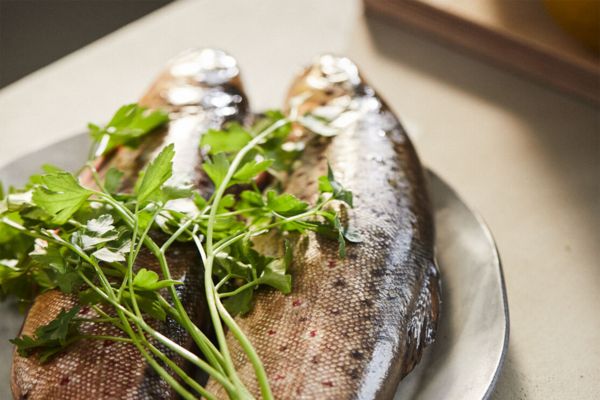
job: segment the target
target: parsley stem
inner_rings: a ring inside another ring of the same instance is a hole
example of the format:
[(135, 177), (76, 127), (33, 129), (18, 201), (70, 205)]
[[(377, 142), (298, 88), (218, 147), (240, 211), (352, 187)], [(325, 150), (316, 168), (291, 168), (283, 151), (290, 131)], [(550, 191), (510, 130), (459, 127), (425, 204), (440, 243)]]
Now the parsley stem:
[(277, 227), (290, 222), (307, 218), (312, 216), (318, 214), (320, 210), (329, 200), (326, 201), (314, 208), (304, 213), (291, 217), (285, 217), (278, 214), (277, 215), (281, 220), (277, 221), (265, 226), (261, 226), (259, 229), (251, 230), (244, 232), (239, 234), (222, 240), (216, 243), (216, 247), (214, 251), (217, 254), (221, 252), (226, 248), (237, 241), (246, 237), (250, 237), (260, 232), (268, 232), (269, 229)]
[[(180, 324), (182, 324), (180, 315), (174, 307), (169, 303), (167, 301), (164, 297), (159, 294), (158, 297), (160, 303), (171, 316), (173, 318)], [(212, 342), (207, 337), (207, 345), (210, 350), (221, 366), (222, 366), (224, 362), (222, 356)], [(205, 335), (198, 327), (194, 325), (194, 329), (197, 330), (199, 335)], [(221, 368), (220, 370), (222, 373), (223, 371)]]
[[(123, 311), (117, 309), (116, 312), (123, 321), (125, 330), (130, 336), (133, 342), (146, 360), (162, 378), (184, 398), (187, 400), (195, 400), (195, 397), (186, 389), (161, 366), (154, 359), (146, 350), (142, 343), (136, 338), (135, 334), (124, 315)], [(142, 340), (146, 340), (145, 339), (142, 335)]]
[(220, 281), (219, 281), (215, 287), (215, 290), (218, 291), (222, 285), (226, 283), (230, 278), (231, 280), (232, 275), (229, 273)]
[(258, 279), (256, 279), (245, 284), (232, 291), (223, 293), (219, 293), (218, 296), (220, 298), (224, 298), (234, 296), (249, 288), (251, 288), (259, 284), (260, 283)]
[[(251, 344), (221, 303), (216, 292), (212, 278), (212, 271), (215, 254), (213, 240), (214, 227), (216, 222), (218, 206), (232, 178), (246, 154), (269, 135), (290, 121), (284, 118), (269, 126), (251, 140), (237, 153), (229, 167), (225, 176), (215, 191), (207, 227), (205, 263), (205, 286), (207, 298), (216, 336), (230, 372), (230, 376), (235, 382), (238, 380), (229, 351), (222, 325), (221, 318), (225, 322), (243, 348), (254, 368), (263, 398), (272, 399), (273, 397), (263, 365)], [(200, 252), (204, 253), (203, 247), (195, 235), (194, 240)]]
[[(129, 336), (142, 355), (147, 361), (157, 372), (167, 382), (185, 399), (194, 400), (194, 396), (184, 388), (150, 356), (136, 336), (130, 325), (128, 320), (125, 315), (125, 311), (132, 313), (123, 307), (116, 301), (114, 290), (104, 275), (102, 270), (99, 265), (84, 252), (76, 246), (65, 241), (53, 232), (49, 234), (54, 240), (73, 251), (94, 267), (103, 286), (106, 293), (91, 282), (82, 271), (78, 271), (79, 275), (87, 284), (115, 306), (115, 310), (122, 323), (122, 327)], [(138, 327), (143, 324), (148, 327), (143, 319), (137, 320), (137, 315), (132, 315), (136, 318), (131, 318)]]
[(81, 322), (86, 323), (112, 323), (118, 320), (116, 319), (118, 318), (111, 317), (107, 317), (109, 318), (73, 318), (73, 321)]
[(205, 399), (210, 400), (218, 400), (215, 396), (202, 387), (197, 381), (192, 378), (174, 362), (162, 352), (152, 344), (148, 342), (147, 344), (150, 350), (163, 362), (172, 370), (188, 385), (192, 388), (198, 393)]
[[(175, 307), (181, 318), (180, 322), (192, 338), (212, 366), (221, 371), (221, 363), (214, 354), (211, 348), (212, 343), (194, 324), (185, 310), (173, 285), (169, 285), (168, 290)], [(158, 260), (164, 279), (172, 279), (166, 258), (164, 253), (154, 241), (149, 236), (145, 236), (144, 242), (149, 249)], [(135, 219), (131, 214), (130, 210), (124, 207), (115, 200), (109, 194), (98, 192), (101, 197), (117, 211), (128, 225), (133, 228)]]
[(114, 336), (102, 335), (79, 335), (78, 338), (85, 339), (102, 340), (106, 340), (118, 342), (133, 343), (132, 339), (130, 338)]
[(205, 290), (207, 299), (207, 303), (213, 324), (213, 325), (224, 361), (224, 366), (228, 375), (232, 380), (238, 392), (243, 394), (243, 398), (250, 398), (250, 395), (237, 375), (234, 365), (229, 353), (225, 336), (216, 304), (216, 298), (211, 268), (208, 267), (208, 261), (200, 240), (198, 236), (194, 233), (193, 239), (205, 265)]
[[(137, 303), (137, 299), (133, 284), (133, 269), (135, 260), (134, 257), (135, 241), (138, 233), (139, 225), (139, 220), (137, 217), (135, 220), (130, 246), (130, 251), (128, 255), (128, 262), (126, 276), (127, 284), (129, 289), (130, 295), (130, 300), (133, 307), (134, 312), (139, 318), (143, 318), (141, 312)], [(136, 203), (134, 215), (138, 215), (138, 208), (140, 204)]]
[(165, 253), (172, 244), (180, 235), (186, 231), (189, 226), (195, 221), (191, 219), (180, 225), (180, 226), (176, 232), (166, 241), (163, 244), (160, 248), (160, 252)]
[(92, 305), (91, 308), (99, 315), (105, 319), (108, 319), (113, 318), (105, 312), (104, 311), (100, 306), (96, 305)]
[(119, 303), (97, 286), (82, 272), (78, 271), (79, 275), (86, 284), (107, 302), (113, 306), (117, 312), (121, 312), (130, 319), (138, 323), (143, 330), (147, 332), (153, 337), (168, 348), (206, 372), (225, 387), (229, 390), (233, 389), (230, 382), (222, 375), (203, 360), (190, 351), (174, 342), (170, 339), (148, 325), (143, 319), (139, 319), (136, 315)]
[[(218, 212), (217, 217), (220, 217), (233, 216), (250, 212), (254, 211), (260, 208), (256, 207), (253, 207), (251, 208), (247, 208), (245, 209), (228, 212), (223, 213), (219, 213)], [(209, 218), (209, 216), (206, 216), (206, 218)]]
[(126, 332), (133, 338), (134, 333), (129, 326), (128, 322), (124, 315), (127, 315), (136, 325), (145, 330), (162, 343), (186, 359), (192, 362), (212, 376), (226, 387), (229, 383), (222, 375), (205, 362), (186, 349), (175, 343), (149, 326), (144, 320), (122, 306), (116, 299), (114, 295), (114, 290), (104, 275), (100, 266), (79, 248), (65, 241), (52, 232), (51, 238), (74, 252), (87, 262), (94, 267), (104, 287), (104, 291), (91, 282), (82, 271), (78, 271), (79, 275), (89, 287), (93, 289), (107, 301), (114, 306), (117, 313), (123, 322)]
[(100, 177), (97, 170), (94, 165), (92, 161), (87, 161), (86, 166), (90, 171), (92, 175), (92, 177), (94, 181), (98, 187), (103, 192), (107, 192), (103, 185)]

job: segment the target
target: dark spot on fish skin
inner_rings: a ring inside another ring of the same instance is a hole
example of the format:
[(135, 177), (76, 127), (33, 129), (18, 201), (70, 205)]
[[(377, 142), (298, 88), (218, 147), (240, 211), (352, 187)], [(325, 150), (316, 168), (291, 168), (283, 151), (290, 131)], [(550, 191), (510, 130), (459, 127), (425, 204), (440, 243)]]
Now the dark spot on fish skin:
[(295, 299), (292, 303), (293, 308), (294, 307), (297, 307), (301, 305), (302, 303), (303, 302), (299, 299)]
[(356, 380), (360, 378), (359, 370), (356, 367), (348, 372), (349, 377), (354, 380)]
[(309, 336), (311, 337), (315, 337), (317, 335), (317, 331), (315, 330), (313, 330), (309, 332)]
[(288, 346), (287, 345), (283, 345), (278, 349), (282, 352), (285, 352), (288, 348)]
[(357, 360), (362, 360), (364, 357), (364, 353), (359, 350), (352, 350), (350, 353), (351, 357)]
[(349, 253), (345, 256), (348, 258), (352, 260), (356, 260), (358, 256), (357, 255), (356, 253), (352, 252), (347, 252)]
[(29, 393), (27, 392), (25, 393), (24, 393), (20, 396), (20, 400), (27, 400), (29, 397)]
[(312, 357), (311, 362), (314, 364), (318, 364), (320, 361), (320, 356), (318, 355), (316, 355)]
[(111, 340), (104, 340), (103, 343), (103, 347), (107, 347), (113, 345), (115, 342)]
[(337, 263), (337, 261), (333, 259), (329, 259), (331, 260), (328, 260), (328, 267), (332, 268), (336, 267)]
[(270, 330), (266, 333), (269, 333), (267, 334), (271, 336), (273, 335), (277, 332), (273, 330)]
[(329, 381), (324, 381), (323, 380), (322, 385), (328, 387), (332, 387), (334, 386), (333, 382)]
[(371, 271), (371, 275), (375, 277), (381, 277), (385, 275), (385, 271), (384, 268), (379, 268), (381, 267), (377, 268), (376, 268)]
[(373, 306), (373, 301), (370, 299), (363, 299), (360, 301), (362, 305), (369, 308)]
[(66, 375), (62, 377), (59, 383), (62, 387), (63, 386), (68, 384), (70, 380), (68, 376), (66, 376)]
[(380, 210), (374, 209), (369, 210), (377, 217), (379, 218), (380, 217), (384, 215), (384, 212)]
[(334, 281), (333, 286), (333, 287), (338, 288), (342, 288), (346, 287), (346, 283), (344, 279), (339, 277)]
[(285, 376), (280, 374), (278, 374), (272, 379), (275, 381), (281, 380), (285, 378)]
[(90, 311), (90, 307), (86, 306), (85, 306), (81, 308), (80, 313), (81, 315), (85, 315), (86, 314)]
[(332, 96), (334, 94), (334, 90), (330, 88), (328, 88), (324, 90), (324, 94), (327, 96)]

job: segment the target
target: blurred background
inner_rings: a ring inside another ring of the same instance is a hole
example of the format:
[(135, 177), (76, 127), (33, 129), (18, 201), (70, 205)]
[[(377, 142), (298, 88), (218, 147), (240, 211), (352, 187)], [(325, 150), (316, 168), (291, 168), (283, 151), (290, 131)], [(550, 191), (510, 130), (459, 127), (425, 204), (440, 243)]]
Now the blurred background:
[[(600, 50), (600, 0), (363, 0), (364, 7), (369, 14), (384, 18), (402, 28), (416, 30), (517, 72), (524, 73), (537, 80), (596, 103), (600, 103), (598, 91), (598, 66)], [(0, 0), (0, 88), (5, 86), (42, 67), (175, 0)]]
[(174, 0), (0, 0), (0, 88), (5, 86), (34, 71), (155, 10)]

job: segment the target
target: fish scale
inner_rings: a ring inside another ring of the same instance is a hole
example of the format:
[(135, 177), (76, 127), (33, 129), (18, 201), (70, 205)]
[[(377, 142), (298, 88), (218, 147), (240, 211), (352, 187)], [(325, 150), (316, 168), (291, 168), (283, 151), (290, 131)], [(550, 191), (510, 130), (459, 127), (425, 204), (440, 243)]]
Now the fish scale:
[[(219, 50), (209, 49), (190, 50), (175, 58), (139, 102), (143, 107), (167, 109), (171, 115), (169, 126), (147, 136), (137, 149), (120, 148), (113, 154), (95, 161), (101, 175), (111, 167), (116, 167), (124, 172), (122, 191), (130, 191), (140, 171), (166, 146), (172, 142), (175, 146), (176, 155), (173, 160), (173, 178), (191, 182), (204, 196), (209, 197), (214, 189), (201, 169), (202, 159), (199, 144), (202, 133), (209, 129), (218, 129), (231, 120), (243, 123), (249, 118), (248, 103), (242, 90), (237, 63), (231, 56)], [(115, 343), (96, 340), (80, 340), (47, 363), (42, 365), (35, 357), (22, 357), (15, 351), (12, 368), (11, 387), (15, 399), (41, 400), (135, 400), (176, 399), (176, 393), (146, 362), (137, 348), (132, 344), (119, 342)], [(181, 302), (195, 324), (205, 331), (209, 330), (209, 320), (203, 288), (203, 267), (194, 244), (175, 242), (166, 254), (173, 279), (184, 282), (177, 289)], [(21, 331), (25, 335), (32, 335), (38, 327), (48, 324), (64, 309), (69, 310), (78, 303), (75, 297), (53, 290), (38, 296), (28, 313)], [(163, 324), (156, 321), (149, 323), (166, 336), (188, 349), (193, 350), (194, 344), (188, 333), (176, 322), (168, 318)], [(86, 323), (80, 329), (86, 334), (124, 336), (118, 329), (108, 324)], [(143, 267), (160, 273), (158, 261), (144, 248), (139, 255), (134, 268)], [(185, 369), (189, 369), (185, 362), (157, 344), (174, 362)], [(79, 313), (79, 317), (95, 317), (94, 312), (84, 307)], [(85, 183), (92, 185), (90, 174), (84, 174), (79, 178)], [(159, 243), (166, 238), (158, 234), (154, 239)], [(163, 289), (163, 295), (168, 299), (168, 295)]]
[[(299, 95), (306, 98), (300, 109), (300, 115), (345, 100), (346, 108), (339, 117), (351, 121), (333, 138), (308, 136), (305, 150), (286, 187), (286, 191), (313, 203), (318, 195), (318, 177), (326, 175), (328, 161), (340, 183), (354, 193), (354, 208), (337, 207), (347, 225), (360, 232), (363, 242), (347, 245), (347, 256), (341, 260), (338, 255), (338, 243), (310, 232), (295, 243), (291, 271), (293, 288), (289, 296), (270, 289), (258, 291), (253, 311), (236, 320), (254, 346), (263, 362), (275, 399), (391, 399), (401, 378), (411, 371), (420, 359), (423, 349), (433, 341), (440, 309), (440, 283), (433, 250), (433, 223), (422, 169), (417, 156), (400, 123), (358, 73), (356, 66), (349, 59), (327, 55), (321, 57), (295, 81), (290, 92), (290, 109)], [(253, 368), (233, 337), (229, 335), (228, 340), (239, 375), (254, 395), (260, 396)], [(212, 380), (207, 387), (225, 399), (225, 394)]]

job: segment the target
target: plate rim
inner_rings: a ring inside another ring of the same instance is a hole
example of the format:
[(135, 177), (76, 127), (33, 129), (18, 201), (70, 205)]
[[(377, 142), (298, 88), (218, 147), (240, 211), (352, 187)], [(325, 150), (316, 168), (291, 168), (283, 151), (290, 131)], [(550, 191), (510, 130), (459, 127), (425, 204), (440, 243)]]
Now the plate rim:
[(510, 338), (510, 317), (506, 285), (502, 263), (497, 243), (488, 224), (479, 212), (473, 209), (453, 187), (449, 184), (434, 170), (425, 165), (424, 168), (427, 174), (441, 182), (456, 198), (476, 220), (492, 249), (494, 263), (497, 268), (500, 285), (503, 310), (504, 314), (504, 331), (502, 347), (495, 371), (488, 387), (481, 400), (489, 400), (494, 392), (504, 366), (506, 360)]

